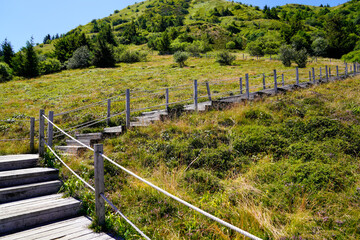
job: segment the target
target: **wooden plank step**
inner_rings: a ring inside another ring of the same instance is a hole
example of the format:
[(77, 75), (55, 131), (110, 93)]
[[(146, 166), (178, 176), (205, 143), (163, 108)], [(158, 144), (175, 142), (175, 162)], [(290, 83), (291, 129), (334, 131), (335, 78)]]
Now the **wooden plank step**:
[[(84, 146), (74, 140), (67, 139), (66, 142), (67, 146)], [(78, 140), (82, 143), (88, 146), (92, 145), (91, 144), (91, 141), (90, 140), (86, 140), (82, 139), (83, 140)]]
[(86, 239), (95, 239), (98, 237), (104, 237), (104, 239), (121, 239), (119, 238), (113, 238), (112, 236), (105, 233), (95, 233), (87, 227), (91, 224), (91, 219), (85, 216), (77, 217), (48, 224), (36, 227), (31, 229), (0, 237), (0, 240), (20, 240), (24, 239), (29, 240), (41, 240), (56, 239), (67, 240), (74, 239), (82, 237), (89, 237)]
[(87, 149), (86, 147), (80, 146), (55, 146), (55, 149), (59, 151), (63, 152), (70, 155), (78, 155), (86, 151)]
[(80, 201), (73, 198), (62, 198), (62, 194), (55, 194), (42, 197), (38, 197), (24, 200), (17, 201), (9, 203), (5, 203), (0, 205), (0, 233), (4, 234), (2, 233), (17, 231), (21, 229), (29, 228), (36, 225), (46, 223), (57, 220), (75, 216), (79, 213), (80, 209)]
[[(208, 101), (204, 102), (199, 102), (198, 105), (198, 111), (206, 111), (206, 106), (211, 106), (212, 104), (212, 102), (211, 101)], [(185, 105), (184, 108), (185, 111), (195, 111), (195, 105), (193, 104), (188, 104), (190, 105)]]
[(10, 155), (0, 156), (0, 171), (12, 170), (26, 168), (30, 168), (36, 166), (37, 160), (38, 162), (39, 156), (36, 154), (23, 154), (19, 155)]
[(102, 138), (102, 133), (87, 133), (83, 134), (76, 134), (75, 137), (76, 139), (81, 140), (101, 140)]
[(40, 196), (57, 193), (58, 192), (60, 188), (62, 183), (58, 180), (53, 180), (55, 181), (50, 181), (38, 183), (28, 184), (18, 186), (14, 186), (5, 188), (0, 188), (0, 203), (4, 203), (13, 201), (17, 201), (23, 199)]
[(115, 127), (109, 127), (104, 129), (103, 133), (106, 134), (122, 134), (120, 133), (124, 132), (123, 126), (117, 126)]
[(19, 185), (24, 184), (34, 183), (47, 181), (56, 180), (58, 179), (58, 170), (53, 168), (44, 168), (37, 167), (33, 168), (30, 168), (13, 170), (5, 171), (0, 172), (0, 188), (15, 186)]

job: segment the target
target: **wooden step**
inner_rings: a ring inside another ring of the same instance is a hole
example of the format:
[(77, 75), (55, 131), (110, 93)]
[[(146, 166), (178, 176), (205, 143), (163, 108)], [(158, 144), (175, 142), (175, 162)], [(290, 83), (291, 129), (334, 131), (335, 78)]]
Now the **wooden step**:
[[(66, 140), (67, 147), (68, 146), (84, 146), (74, 140), (68, 140), (70, 139)], [(92, 145), (91, 144), (91, 141), (89, 140), (79, 140), (80, 142), (88, 146)]]
[(44, 168), (37, 167), (33, 168), (30, 168), (14, 170), (4, 171), (0, 172), (0, 188), (10, 187), (11, 186), (15, 186), (23, 184), (27, 184), (47, 181), (56, 180), (58, 179), (58, 171), (57, 169), (49, 168)]
[[(211, 101), (207, 101), (205, 102), (199, 102), (198, 105), (198, 111), (206, 111), (207, 107), (207, 106), (211, 106), (212, 104), (212, 102)], [(190, 105), (185, 105), (184, 108), (185, 111), (195, 111), (195, 105), (193, 104), (188, 104)]]
[(122, 126), (118, 126), (114, 127), (109, 127), (104, 129), (103, 133), (106, 134), (116, 134), (118, 135), (124, 132), (124, 127)]
[(78, 155), (84, 153), (87, 149), (86, 147), (80, 146), (56, 146), (55, 149), (64, 153), (71, 155)]
[(81, 141), (84, 140), (101, 140), (102, 138), (102, 133), (86, 133), (84, 134), (77, 134), (76, 133), (75, 138)]
[(39, 156), (36, 154), (24, 154), (20, 155), (12, 155), (0, 156), (0, 171), (12, 170), (26, 168), (30, 168), (36, 166), (37, 160), (38, 162)]
[(25, 199), (35, 197), (52, 194), (54, 194), (58, 192), (60, 188), (62, 183), (58, 180), (53, 180), (55, 181), (50, 181), (38, 183), (27, 184), (18, 186), (14, 186), (5, 188), (0, 188), (0, 204), (3, 203)]
[(12, 232), (32, 227), (40, 224), (75, 216), (80, 212), (80, 201), (73, 198), (62, 198), (62, 194), (54, 194), (41, 197), (32, 198), (3, 204), (0, 205), (0, 234), (8, 232)]
[(81, 237), (88, 240), (97, 239), (116, 239), (111, 236), (105, 233), (95, 233), (90, 229), (88, 228), (91, 223), (91, 219), (87, 217), (81, 216), (48, 224), (23, 231), (7, 235), (3, 237), (0, 237), (0, 240), (10, 239), (13, 240), (24, 240), (22, 239), (31, 240), (39, 240), (60, 239), (64, 240), (77, 239)]

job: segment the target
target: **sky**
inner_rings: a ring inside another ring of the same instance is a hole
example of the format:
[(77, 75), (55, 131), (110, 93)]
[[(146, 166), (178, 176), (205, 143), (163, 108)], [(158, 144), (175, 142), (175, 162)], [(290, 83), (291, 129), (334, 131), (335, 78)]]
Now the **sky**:
[[(92, 20), (109, 16), (116, 10), (120, 10), (139, 1), (141, 0), (64, 0), (59, 1), (41, 0), (0, 0), (0, 44), (7, 38), (16, 52), (22, 47), (33, 37), (35, 43), (42, 43), (44, 38), (48, 34), (53, 35), (65, 33), (75, 28), (80, 25), (84, 25)], [(265, 5), (271, 6), (284, 5), (288, 3), (295, 3), (319, 6), (320, 4), (334, 6), (344, 3), (347, 0), (272, 0), (268, 1), (254, 0), (238, 0), (236, 1), (262, 7)]]

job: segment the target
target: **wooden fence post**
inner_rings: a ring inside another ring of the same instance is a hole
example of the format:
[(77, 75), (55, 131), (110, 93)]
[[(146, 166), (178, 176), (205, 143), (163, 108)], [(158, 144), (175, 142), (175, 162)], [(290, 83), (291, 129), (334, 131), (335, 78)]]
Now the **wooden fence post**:
[(43, 116), (45, 114), (45, 110), (41, 109), (39, 113), (39, 147), (38, 149), (39, 153), (39, 157), (44, 157), (44, 127), (44, 120), (45, 120)]
[(106, 120), (108, 127), (110, 123), (111, 109), (111, 99), (108, 99), (107, 102), (107, 120)]
[(169, 109), (169, 90), (170, 89), (166, 88), (165, 96), (166, 100), (166, 110), (168, 113)]
[(328, 68), (327, 64), (325, 67), (326, 80), (328, 83), (329, 79)]
[(103, 198), (102, 198), (100, 194), (104, 194), (104, 165), (103, 158), (101, 154), (103, 153), (103, 145), (101, 144), (95, 144), (94, 147), (94, 163), (95, 173), (94, 171), (95, 179), (95, 200), (96, 214), (99, 226), (100, 225), (104, 225), (105, 221), (105, 202)]
[(34, 148), (35, 150), (34, 144), (35, 128), (35, 119), (36, 118), (32, 117), (30, 119), (30, 152), (33, 153), (34, 153)]
[(249, 82), (249, 78), (248, 74), (245, 75), (246, 87), (246, 95), (247, 99), (250, 99), (250, 95)]
[(210, 101), (212, 101), (210, 88), (209, 83), (210, 82), (206, 82), (207, 92), (209, 102)]
[(313, 66), (312, 71), (313, 82), (315, 85), (316, 82), (315, 69)]
[(340, 67), (336, 66), (336, 75), (337, 81), (339, 78), (339, 68)]
[(266, 89), (266, 84), (265, 73), (263, 73), (263, 89)]
[(300, 68), (296, 67), (296, 85), (299, 85), (299, 69)]
[(240, 94), (243, 94), (243, 81), (241, 76), (239, 80), (240, 90)]
[(274, 71), (274, 85), (275, 93), (277, 94), (278, 93), (277, 78), (277, 73), (275, 69)]
[(309, 82), (311, 82), (311, 71), (309, 71)]
[(197, 80), (194, 80), (194, 108), (197, 113), (198, 109), (198, 91), (197, 87), (198, 88), (197, 84)]
[[(53, 145), (53, 124), (49, 122), (48, 123), (48, 128), (47, 135), (48, 139), (47, 143), (51, 148)], [(54, 113), (53, 111), (49, 111), (49, 119), (52, 123), (54, 121)]]
[(285, 86), (285, 83), (284, 74), (282, 74), (282, 86)]
[(330, 79), (332, 74), (331, 73), (331, 67), (329, 67), (329, 77)]
[(348, 67), (346, 62), (345, 64), (345, 77), (349, 76), (348, 75)]
[(128, 89), (126, 89), (126, 127), (127, 129), (130, 128), (130, 112), (131, 114), (130, 109), (130, 90)]
[(322, 68), (320, 67), (319, 81), (323, 80), (322, 79)]
[(353, 63), (354, 75), (355, 77), (356, 75), (356, 63)]

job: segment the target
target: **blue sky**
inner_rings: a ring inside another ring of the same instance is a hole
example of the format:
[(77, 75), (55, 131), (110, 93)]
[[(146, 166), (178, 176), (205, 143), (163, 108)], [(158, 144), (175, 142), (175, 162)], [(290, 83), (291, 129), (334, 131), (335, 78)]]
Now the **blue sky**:
[[(117, 9), (122, 9), (136, 2), (136, 0), (66, 0), (59, 1), (38, 0), (0, 0), (0, 42), (2, 43), (6, 37), (9, 40), (16, 51), (23, 47), (32, 36), (35, 43), (41, 43), (46, 34), (54, 35), (58, 33), (65, 33), (79, 25), (88, 23), (93, 19), (98, 19), (108, 16)], [(267, 4), (269, 6), (283, 5), (289, 3), (293, 3), (306, 4), (318, 6), (321, 4), (327, 4), (334, 6), (346, 2), (346, 0), (280, 0), (272, 1), (250, 0), (241, 0), (240, 2), (262, 7)]]

